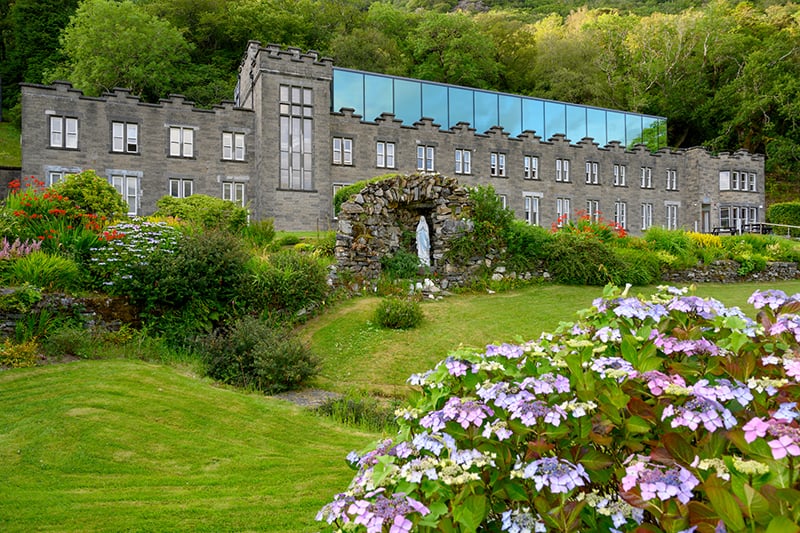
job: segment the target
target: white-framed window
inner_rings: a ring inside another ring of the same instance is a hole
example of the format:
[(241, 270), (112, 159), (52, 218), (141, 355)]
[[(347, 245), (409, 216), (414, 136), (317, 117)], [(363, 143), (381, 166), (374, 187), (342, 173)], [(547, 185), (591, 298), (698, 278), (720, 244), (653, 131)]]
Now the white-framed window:
[(652, 188), (652, 167), (641, 167), (641, 175), (640, 184), (641, 188)]
[(78, 119), (73, 117), (57, 116), (49, 116), (50, 142), (49, 146), (55, 148), (74, 149), (78, 149)]
[(538, 180), (539, 178), (538, 172), (539, 160), (538, 156), (524, 156), (523, 163), (524, 167), (524, 171), (523, 178), (530, 180)]
[(222, 160), (245, 161), (245, 134), (238, 132), (223, 132), (222, 137)]
[(455, 174), (471, 174), (471, 151), (464, 149), (456, 149), (454, 154), (455, 158)]
[(720, 171), (719, 176), (720, 191), (726, 191), (731, 189), (731, 172), (726, 170), (727, 171)]
[(416, 169), (422, 171), (433, 172), (435, 168), (435, 148), (432, 146), (417, 145), (417, 164)]
[(333, 137), (332, 141), (333, 145), (333, 165), (344, 165), (349, 166), (353, 165), (353, 140), (349, 138)]
[(665, 214), (666, 216), (665, 221), (666, 225), (666, 229), (673, 230), (678, 229), (678, 209), (679, 205), (677, 203), (673, 203), (667, 202), (665, 205)]
[(505, 194), (497, 194), (498, 198), (503, 209), (507, 209), (507, 195)]
[(313, 186), (313, 93), (312, 89), (297, 86), (281, 85), (279, 89), (279, 132), (280, 162), (279, 185), (281, 189), (302, 190), (311, 190)]
[(749, 206), (729, 206), (720, 207), (720, 226), (724, 228), (736, 228), (741, 231), (743, 225), (756, 223), (759, 221), (758, 214), (758, 208)]
[(569, 169), (569, 159), (564, 159), (558, 158), (555, 160), (556, 172), (556, 182), (570, 182)]
[(653, 203), (642, 203), (641, 206), (641, 228), (643, 232), (650, 228), (653, 224)]
[(600, 217), (599, 200), (586, 200), (586, 214), (590, 221), (598, 222)]
[(524, 213), (525, 221), (530, 225), (540, 225), (540, 199), (543, 197), (543, 193), (529, 192), (523, 192), (524, 208)]
[(732, 171), (731, 174), (731, 189), (734, 190), (740, 190), (740, 173), (737, 171)]
[(44, 178), (45, 186), (49, 187), (59, 182), (64, 180), (66, 176), (73, 174), (78, 174), (83, 170), (78, 167), (71, 167), (51, 165), (44, 166)]
[(194, 128), (186, 127), (171, 126), (169, 129), (169, 136), (170, 140), (169, 147), (169, 155), (172, 157), (179, 157), (190, 158), (194, 157), (193, 144), (194, 146)]
[(233, 202), (240, 206), (244, 207), (246, 202), (245, 189), (245, 183), (236, 181), (222, 181), (222, 199)]
[(622, 187), (626, 187), (626, 166), (619, 164), (613, 164), (614, 186)]
[(585, 180), (586, 184), (599, 184), (599, 163), (597, 162), (587, 161), (585, 164)]
[(749, 173), (749, 186), (748, 190), (751, 192), (757, 192), (756, 174), (754, 173)]
[(331, 206), (331, 211), (333, 214), (333, 219), (335, 220), (339, 219), (335, 209), (335, 197), (338, 191), (344, 187), (345, 187), (349, 184), (341, 183), (332, 183)]
[(63, 180), (65, 174), (61, 171), (47, 171), (45, 178), (45, 186), (50, 187), (59, 182)]
[(379, 168), (395, 168), (395, 143), (391, 142), (379, 141), (376, 144), (376, 166)]
[(616, 201), (614, 209), (614, 221), (617, 225), (617, 226), (627, 230), (627, 206), (626, 202), (622, 201)]
[(666, 172), (666, 190), (673, 191), (678, 190), (677, 175), (677, 171), (673, 169), (667, 169)]
[(112, 121), (112, 151), (120, 153), (138, 153), (139, 144), (138, 139), (138, 124), (118, 121)]
[(571, 198), (559, 197), (556, 200), (556, 206), (557, 218), (556, 225), (559, 227), (570, 220), (571, 202)]
[(193, 180), (186, 178), (170, 178), (169, 183), (169, 196), (176, 198), (187, 198), (193, 194)]
[(138, 171), (110, 170), (107, 173), (110, 182), (123, 198), (126, 202), (128, 206), (128, 215), (133, 216), (137, 215), (139, 210), (139, 202), (140, 194), (139, 190), (142, 173)]
[(506, 154), (497, 152), (492, 152), (490, 155), (490, 175), (497, 177), (502, 177), (506, 175)]

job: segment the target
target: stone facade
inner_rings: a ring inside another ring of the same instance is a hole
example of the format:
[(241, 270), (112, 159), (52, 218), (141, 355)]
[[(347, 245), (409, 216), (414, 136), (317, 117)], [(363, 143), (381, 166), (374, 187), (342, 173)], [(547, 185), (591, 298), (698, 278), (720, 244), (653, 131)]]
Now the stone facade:
[[(627, 147), (615, 141), (601, 147), (590, 138), (568, 139), (559, 133), (545, 140), (530, 130), (512, 137), (500, 124), (480, 133), (465, 122), (445, 130), (426, 116), (409, 125), (386, 111), (374, 117), (361, 117), (351, 109), (333, 109), (333, 62), (314, 53), (250, 41), (241, 65), (235, 99), (206, 111), (175, 95), (156, 104), (145, 104), (122, 88), (92, 99), (62, 82), (49, 86), (23, 84), (22, 173), (46, 180), (47, 175), (93, 169), (126, 189), (132, 212), (149, 215), (159, 197), (171, 193), (170, 184), (176, 180), (192, 181), (193, 192), (225, 197), (235, 187), (255, 219), (273, 218), (278, 230), (326, 230), (335, 228), (332, 197), (338, 187), (387, 173), (412, 174), (418, 170), (417, 149), (431, 149), (431, 171), (454, 177), (463, 185), (492, 185), (519, 218), (548, 227), (562, 211), (589, 210), (620, 221), (634, 235), (651, 225), (710, 231), (714, 227), (764, 221), (764, 156), (742, 152), (713, 155), (700, 148), (652, 152), (642, 145)], [(68, 148), (52, 145), (50, 118), (65, 117), (77, 120), (77, 144)], [(113, 122), (138, 125), (138, 146), (131, 152), (113, 151)], [(193, 150), (190, 156), (171, 156), (171, 131), (176, 127), (193, 134)], [(243, 156), (239, 161), (223, 157), (225, 133), (244, 136)], [(457, 151), (470, 153), (471, 166), (459, 170), (454, 162)], [(378, 145), (393, 147), (392, 162), (378, 157)], [(334, 149), (336, 143), (348, 143), (346, 157)], [(492, 157), (503, 157), (503, 169), (491, 166)], [(536, 172), (526, 172), (525, 163), (536, 162)], [(558, 173), (557, 164), (569, 164), (569, 172)]]
[(466, 280), (470, 270), (469, 266), (456, 266), (445, 260), (451, 240), (470, 230), (471, 226), (467, 218), (471, 205), (467, 189), (459, 184), (455, 179), (436, 174), (417, 173), (412, 175), (397, 175), (368, 185), (351, 200), (342, 204), (338, 217), (338, 228), (335, 252), (338, 272), (346, 271), (359, 283), (377, 279), (381, 271), (381, 258), (393, 254), (401, 249), (416, 253), (416, 249), (411, 246), (417, 241), (403, 237), (414, 234), (420, 217), (424, 217), (428, 224), (430, 237), (431, 268), (439, 274), (445, 288), (451, 283), (460, 284)]

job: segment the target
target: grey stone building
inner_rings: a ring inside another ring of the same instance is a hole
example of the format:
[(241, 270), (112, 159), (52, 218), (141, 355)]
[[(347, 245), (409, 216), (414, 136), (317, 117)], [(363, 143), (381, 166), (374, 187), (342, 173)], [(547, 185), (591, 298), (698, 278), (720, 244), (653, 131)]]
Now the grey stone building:
[(203, 110), (175, 95), (156, 104), (145, 103), (122, 88), (98, 97), (87, 97), (67, 83), (22, 86), (22, 173), (51, 183), (70, 173), (91, 169), (108, 178), (128, 201), (131, 215), (151, 214), (159, 197), (204, 193), (249, 205), (253, 219), (273, 217), (277, 230), (333, 229), (332, 195), (341, 186), (387, 173), (435, 172), (454, 177), (464, 185), (490, 184), (519, 218), (544, 227), (580, 211), (590, 216), (614, 220), (636, 235), (652, 225), (703, 231), (764, 221), (764, 157), (743, 151), (713, 155), (701, 148), (674, 151), (667, 147), (665, 118), (342, 69), (315, 53), (250, 42), (244, 56), (233, 101)]

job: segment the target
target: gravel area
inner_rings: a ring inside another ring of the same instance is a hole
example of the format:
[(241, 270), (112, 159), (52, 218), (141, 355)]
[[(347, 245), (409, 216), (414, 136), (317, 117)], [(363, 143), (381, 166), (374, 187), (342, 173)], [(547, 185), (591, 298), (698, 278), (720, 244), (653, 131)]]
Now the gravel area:
[(320, 406), (327, 400), (331, 398), (339, 398), (341, 394), (329, 391), (318, 389), (304, 389), (297, 391), (290, 391), (277, 394), (272, 397), (276, 398), (286, 400), (301, 406), (312, 409)]

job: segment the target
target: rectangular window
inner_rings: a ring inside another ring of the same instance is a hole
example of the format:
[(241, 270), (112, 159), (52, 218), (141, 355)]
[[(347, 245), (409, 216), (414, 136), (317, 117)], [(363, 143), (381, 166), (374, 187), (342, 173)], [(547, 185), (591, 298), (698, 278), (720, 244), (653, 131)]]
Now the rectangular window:
[(538, 171), (538, 164), (539, 158), (535, 156), (524, 156), (524, 179), (535, 180), (539, 180)]
[(591, 222), (598, 222), (600, 217), (599, 201), (595, 200), (587, 200), (586, 205), (586, 214)]
[(279, 180), (280, 188), (298, 190), (311, 190), (313, 186), (313, 94), (311, 89), (281, 84), (279, 98), (280, 123), (279, 121), (280, 173)]
[(112, 151), (123, 153), (138, 153), (138, 124), (134, 123), (118, 122), (112, 122)]
[(55, 184), (63, 180), (64, 176), (64, 173), (60, 171), (49, 171), (46, 175), (45, 183), (48, 188)]
[(615, 164), (613, 167), (614, 179), (614, 186), (625, 187), (626, 185), (626, 165)]
[(78, 122), (77, 118), (58, 116), (50, 116), (50, 146), (55, 148), (78, 149)]
[(245, 161), (245, 133), (223, 132), (222, 137), (222, 159), (226, 160)]
[(194, 131), (192, 128), (184, 127), (169, 127), (170, 142), (169, 155), (173, 157), (181, 157), (190, 158), (194, 157), (193, 148), (193, 137)]
[(587, 161), (585, 165), (585, 170), (586, 172), (585, 176), (586, 184), (599, 184), (599, 163)]
[(490, 175), (497, 177), (502, 177), (506, 175), (506, 154), (502, 153), (492, 152), (490, 155)]
[(666, 217), (666, 229), (673, 230), (677, 229), (678, 225), (678, 205), (671, 203), (665, 203)]
[(615, 202), (614, 221), (617, 225), (617, 226), (627, 230), (627, 207), (626, 203), (621, 201)]
[(460, 174), (471, 174), (471, 150), (457, 149), (455, 151), (455, 173)]
[(730, 171), (720, 171), (719, 175), (720, 191), (725, 191), (730, 190)]
[(731, 213), (729, 207), (720, 207), (720, 227), (727, 228), (731, 227)]
[(731, 174), (731, 189), (736, 191), (740, 189), (740, 181), (739, 179), (740, 175), (738, 171), (732, 171)]
[(245, 195), (245, 183), (228, 181), (222, 181), (222, 199), (233, 202), (240, 206), (244, 207), (246, 202)]
[(653, 203), (643, 203), (641, 206), (641, 227), (642, 231), (646, 231), (648, 229), (652, 226), (653, 214)]
[(561, 227), (564, 223), (569, 221), (570, 217), (571, 206), (571, 202), (569, 198), (557, 198), (556, 201), (557, 221), (556, 223), (558, 227)]
[(641, 188), (652, 188), (652, 167), (641, 167)]
[(570, 182), (569, 171), (569, 160), (568, 159), (556, 159), (556, 182)]
[(749, 176), (747, 172), (741, 172), (740, 176), (741, 182), (741, 190), (744, 191), (748, 191), (749, 189)]
[(530, 225), (540, 225), (540, 202), (541, 194), (533, 193), (523, 193), (524, 205), (524, 211), (525, 221)]
[(171, 178), (169, 181), (169, 196), (177, 198), (187, 198), (193, 194), (193, 180), (184, 178)]
[(418, 145), (417, 148), (417, 170), (430, 172), (434, 171), (435, 148), (431, 146)]
[(352, 157), (353, 151), (353, 140), (348, 138), (333, 137), (333, 165), (345, 165), (349, 166), (353, 165), (353, 161)]
[(751, 192), (755, 192), (757, 191), (756, 178), (756, 174), (754, 173), (750, 173), (749, 176), (749, 191)]
[(395, 168), (395, 143), (380, 141), (376, 143), (376, 166), (380, 168)]
[(507, 208), (507, 195), (503, 194), (497, 194), (498, 198), (504, 210), (505, 209)]
[(110, 178), (113, 186), (120, 194), (126, 202), (128, 206), (128, 215), (135, 216), (138, 212), (139, 184), (139, 177), (136, 175), (131, 175), (123, 173), (112, 173)]
[(668, 169), (666, 172), (666, 190), (674, 191), (678, 190), (677, 179), (677, 171), (673, 169)]

